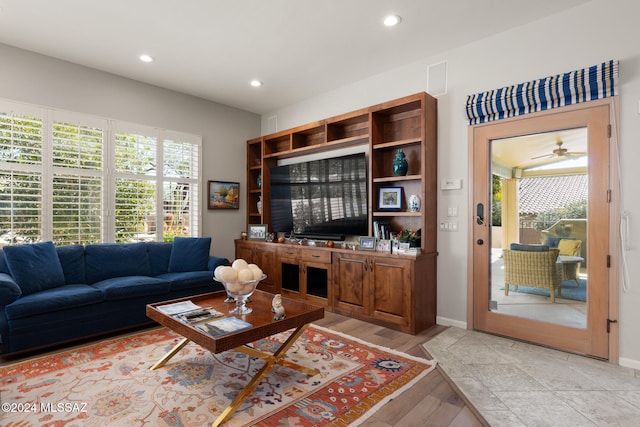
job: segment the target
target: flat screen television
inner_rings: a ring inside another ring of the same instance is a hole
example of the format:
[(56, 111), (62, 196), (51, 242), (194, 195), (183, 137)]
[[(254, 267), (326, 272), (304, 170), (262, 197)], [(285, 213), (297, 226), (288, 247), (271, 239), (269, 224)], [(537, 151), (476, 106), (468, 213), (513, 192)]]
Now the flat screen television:
[(343, 240), (348, 235), (368, 236), (368, 196), (367, 177), (368, 167), (364, 152), (337, 157), (303, 162), (270, 168), (272, 228), (274, 232), (294, 233), (298, 237), (304, 237), (312, 239)]

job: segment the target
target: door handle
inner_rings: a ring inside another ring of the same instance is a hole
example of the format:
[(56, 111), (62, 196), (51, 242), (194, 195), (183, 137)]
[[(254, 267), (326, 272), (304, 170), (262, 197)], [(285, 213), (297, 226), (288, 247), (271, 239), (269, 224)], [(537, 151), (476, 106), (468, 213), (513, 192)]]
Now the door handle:
[(484, 206), (482, 203), (478, 203), (476, 209), (476, 222), (479, 226), (480, 225), (484, 224)]

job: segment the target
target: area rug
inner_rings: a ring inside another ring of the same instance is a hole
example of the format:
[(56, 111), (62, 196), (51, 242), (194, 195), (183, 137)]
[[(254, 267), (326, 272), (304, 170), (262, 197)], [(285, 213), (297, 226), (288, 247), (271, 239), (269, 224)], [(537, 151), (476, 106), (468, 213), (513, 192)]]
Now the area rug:
[[(578, 279), (579, 285), (572, 280), (562, 282), (562, 296), (560, 298), (573, 300), (586, 302), (586, 280), (582, 279)], [(520, 285), (517, 291), (515, 291), (513, 285), (509, 285), (509, 292), (517, 292), (549, 297), (550, 295), (549, 290), (540, 288), (529, 287)], [(500, 289), (504, 291), (504, 288)]]
[[(263, 365), (264, 361), (233, 351), (213, 355), (193, 342), (187, 345), (162, 368), (152, 371), (148, 368), (171, 349), (181, 338), (175, 333), (163, 327), (153, 330), (121, 337), (50, 355), (18, 362), (0, 367), (0, 424), (4, 426), (37, 427), (88, 426), (179, 426), (190, 427), (210, 425), (227, 406), (238, 392)], [(312, 377), (279, 365), (266, 377), (225, 426), (251, 426), (296, 427), (332, 425), (341, 426), (358, 425), (389, 400), (407, 389), (436, 367), (435, 362), (383, 348), (321, 327), (311, 326), (288, 351), (286, 358), (301, 365), (319, 369), (321, 373)], [(273, 350), (286, 340), (290, 331), (252, 343), (254, 347), (263, 351)]]

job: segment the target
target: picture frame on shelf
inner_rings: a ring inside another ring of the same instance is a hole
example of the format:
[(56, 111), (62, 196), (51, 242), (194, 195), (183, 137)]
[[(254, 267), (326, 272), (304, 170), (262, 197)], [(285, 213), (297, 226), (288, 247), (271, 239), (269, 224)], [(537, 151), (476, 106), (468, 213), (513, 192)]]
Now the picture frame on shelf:
[(362, 250), (371, 251), (375, 251), (376, 245), (376, 241), (375, 237), (363, 236), (362, 235), (359, 239), (359, 249)]
[(248, 233), (247, 239), (252, 240), (265, 241), (267, 237), (268, 231), (268, 224), (249, 224), (248, 226), (247, 235)]
[(208, 203), (208, 209), (239, 209), (239, 182), (236, 182), (209, 180), (208, 183), (208, 195), (207, 199)]
[(391, 253), (391, 240), (383, 239), (379, 240), (378, 241), (375, 250), (379, 252), (387, 253)]
[(403, 191), (403, 187), (380, 187), (378, 191), (378, 211), (400, 211), (402, 206)]

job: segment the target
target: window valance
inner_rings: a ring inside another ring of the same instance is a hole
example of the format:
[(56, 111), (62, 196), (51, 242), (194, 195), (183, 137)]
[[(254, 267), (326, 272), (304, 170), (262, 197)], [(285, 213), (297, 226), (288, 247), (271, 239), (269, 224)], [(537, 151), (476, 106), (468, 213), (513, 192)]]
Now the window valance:
[(554, 108), (617, 95), (618, 73), (618, 60), (611, 60), (594, 66), (541, 79), (467, 96), (466, 112), (470, 125), (488, 122)]

